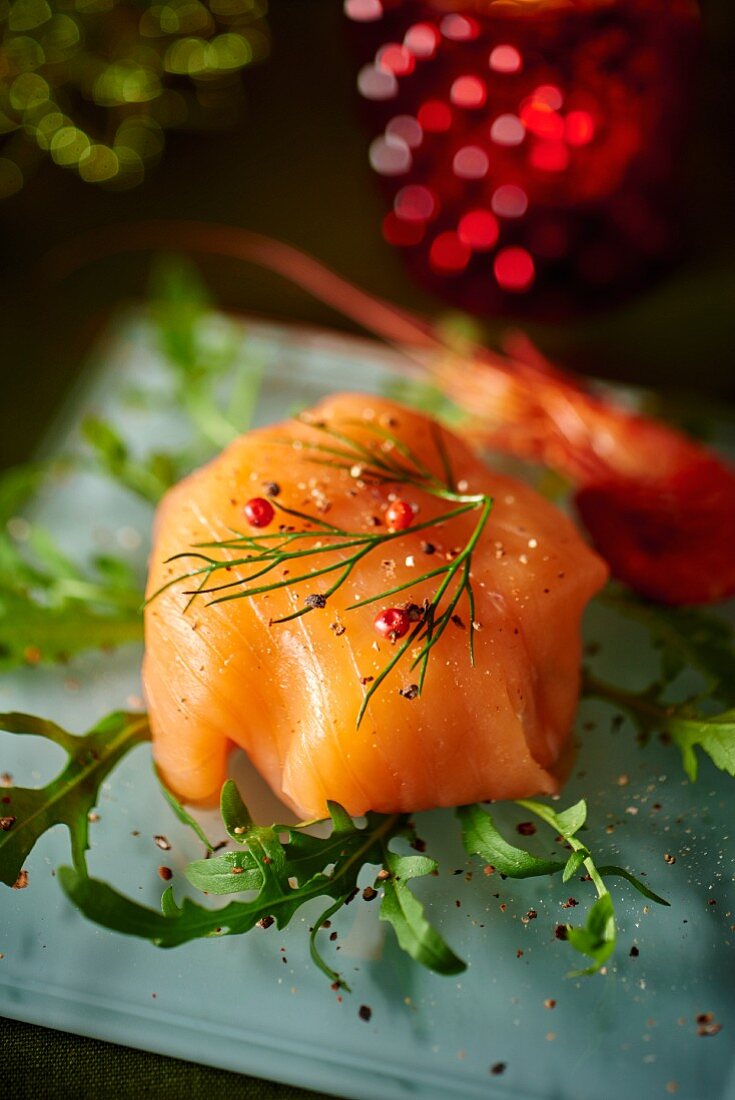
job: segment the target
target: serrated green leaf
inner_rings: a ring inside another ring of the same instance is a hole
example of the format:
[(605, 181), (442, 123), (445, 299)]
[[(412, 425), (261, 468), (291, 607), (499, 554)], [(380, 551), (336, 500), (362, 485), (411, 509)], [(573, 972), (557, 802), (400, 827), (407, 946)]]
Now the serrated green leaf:
[(431, 858), (424, 855), (404, 855), (390, 852), (390, 868), (395, 879), (409, 880), (434, 874), (438, 871), (437, 862)]
[(587, 808), (585, 800), (581, 800), (566, 810), (557, 813), (544, 804), (534, 800), (519, 799), (517, 804), (537, 815), (566, 839), (570, 839), (585, 824), (587, 815)]
[(710, 693), (726, 704), (735, 705), (735, 640), (731, 623), (708, 609), (692, 608), (671, 608), (649, 602), (629, 591), (616, 586), (609, 586), (595, 598), (605, 606), (643, 625), (649, 632), (661, 655), (663, 678), (666, 683), (670, 682), (685, 668), (693, 668), (699, 671), (707, 682)]
[(670, 906), (670, 903), (652, 890), (644, 883), (630, 872), (620, 866), (614, 865), (606, 865), (598, 868), (598, 872), (603, 878), (614, 877), (622, 877), (632, 885), (635, 889), (649, 900), (666, 907)]
[(615, 950), (616, 940), (615, 914), (610, 893), (603, 893), (590, 908), (584, 927), (567, 926), (567, 939), (571, 946), (580, 953), (592, 959), (592, 965), (582, 970), (572, 972), (571, 976), (591, 975), (597, 972), (609, 959)]
[(381, 918), (392, 925), (401, 948), (421, 964), (438, 973), (448, 975), (458, 974), (466, 969), (466, 964), (454, 953), (441, 936), (426, 920), (423, 906), (406, 885), (411, 879), (431, 873), (436, 866), (434, 861), (422, 857), (400, 856), (388, 850), (385, 865), (391, 876), (383, 882), (384, 893), (380, 911)]
[[(584, 692), (589, 696), (602, 699), (624, 711), (631, 717), (644, 739), (656, 733), (668, 735), (681, 751), (684, 769), (691, 782), (696, 779), (698, 771), (697, 749), (705, 753), (720, 770), (735, 777), (735, 645), (732, 625), (726, 619), (708, 610), (696, 608), (668, 608), (649, 603), (618, 587), (610, 586), (597, 597), (602, 604), (641, 624), (649, 631), (654, 645), (660, 651), (662, 682), (638, 693), (630, 692), (602, 681), (587, 673), (584, 682)], [(674, 704), (665, 694), (667, 687), (686, 669), (693, 669), (701, 675), (707, 687), (694, 699)], [(702, 703), (709, 704), (717, 699), (728, 708), (720, 714), (702, 713)]]
[(585, 859), (590, 857), (589, 849), (583, 847), (578, 850), (572, 852), (564, 868), (561, 880), (565, 883), (581, 869)]
[(456, 812), (461, 824), (463, 844), (469, 855), (478, 855), (498, 872), (512, 878), (521, 878), (551, 875), (563, 869), (565, 865), (563, 861), (542, 859), (533, 855), (524, 849), (509, 844), (498, 831), (490, 814), (478, 805), (474, 804), (459, 808)]
[(223, 786), (220, 799), (220, 810), (224, 826), (230, 838), (241, 844), (246, 843), (248, 831), (253, 824), (249, 811), (242, 799), (234, 781), (228, 780)]
[(355, 827), (352, 819), (346, 812), (340, 804), (333, 801), (327, 801), (327, 807), (333, 826), (335, 832), (349, 832)]
[(369, 814), (361, 828), (336, 804), (329, 806), (333, 832), (326, 838), (314, 836), (298, 826), (256, 826), (233, 782), (224, 786), (221, 801), (226, 829), (242, 846), (241, 850), (189, 864), (186, 874), (192, 884), (212, 895), (254, 891), (257, 896), (245, 901), (232, 901), (219, 910), (208, 910), (186, 896), (178, 904), (170, 887), (163, 896), (161, 914), (120, 895), (106, 884), (67, 867), (59, 875), (63, 889), (85, 916), (110, 929), (150, 939), (162, 948), (175, 946), (205, 936), (238, 934), (274, 920), (282, 929), (305, 902), (327, 896), (332, 902), (311, 929), (311, 951), (315, 962), (333, 982), (345, 983), (323, 958), (318, 950), (318, 934), (325, 921), (351, 900), (357, 891), (358, 876), (365, 863), (384, 867), (390, 874), (378, 884), (385, 890), (380, 915), (393, 926), (400, 945), (414, 958), (442, 974), (458, 973), (465, 967), (426, 919), (421, 905), (408, 888), (409, 880), (435, 872), (436, 863), (424, 855), (399, 855), (388, 850), (390, 838), (410, 834), (405, 816)]
[(505, 865), (508, 874), (514, 877), (525, 877), (529, 874), (552, 874), (562, 869), (562, 881), (566, 882), (584, 868), (598, 895), (582, 928), (569, 928), (568, 937), (574, 948), (593, 959), (593, 965), (577, 974), (595, 973), (613, 953), (615, 945), (615, 916), (613, 902), (604, 880), (606, 876), (624, 878), (649, 899), (663, 905), (669, 904), (629, 872), (618, 866), (597, 867), (589, 847), (579, 841), (575, 834), (586, 824), (587, 808), (584, 799), (558, 813), (546, 804), (530, 799), (520, 799), (515, 804), (532, 813), (556, 832), (573, 850), (565, 862), (549, 861), (544, 871), (544, 861), (537, 861), (538, 871), (529, 870), (535, 859), (528, 853), (508, 845), (498, 833), (489, 815), (478, 806), (464, 807), (457, 811), (463, 826), (463, 841), (470, 854), (479, 854), (499, 870)]
[(156, 504), (168, 488), (175, 482), (182, 472), (175, 461), (164, 455), (155, 453), (143, 459), (134, 458), (122, 436), (110, 422), (92, 416), (85, 418), (81, 429), (83, 439), (93, 451), (98, 464), (113, 480), (150, 503)]
[(217, 895), (238, 894), (261, 889), (263, 885), (263, 876), (253, 855), (248, 851), (227, 852), (219, 856), (190, 862), (186, 868), (186, 876), (190, 883), (202, 892)]
[(161, 792), (176, 816), (181, 822), (191, 828), (197, 836), (210, 851), (214, 851), (214, 846), (208, 839), (201, 826), (170, 791), (161, 778), (156, 767), (154, 765), (154, 772), (158, 781)]
[[(117, 931), (151, 939), (159, 946), (172, 947), (203, 936), (244, 933), (263, 920), (276, 922), (279, 928), (285, 927), (304, 902), (326, 895), (342, 904), (356, 891), (358, 875), (365, 863), (383, 865), (383, 846), (390, 838), (406, 832), (406, 818), (400, 815), (369, 815), (364, 829), (352, 824), (348, 831), (342, 815), (338, 853), (332, 836), (325, 839), (304, 833), (295, 827), (273, 826), (265, 827), (254, 824), (233, 782), (222, 799), (227, 811), (235, 814), (230, 823), (251, 821), (237, 837), (247, 848), (238, 854), (251, 858), (245, 860), (246, 874), (257, 870), (260, 880), (257, 897), (247, 901), (233, 901), (219, 910), (208, 910), (185, 896), (178, 906), (169, 887), (165, 894), (163, 916), (128, 899), (118, 907), (114, 899), (122, 897), (104, 883), (90, 879), (67, 867), (60, 878), (63, 888), (84, 914), (93, 920)], [(320, 866), (320, 871), (297, 882), (290, 859), (292, 838), (296, 841), (296, 853), (302, 869)], [(217, 861), (196, 861), (195, 877), (203, 873), (201, 865)], [(214, 874), (221, 873), (221, 863)]]
[(62, 823), (69, 829), (73, 861), (77, 868), (85, 868), (85, 853), (88, 848), (88, 815), (96, 804), (100, 785), (112, 769), (130, 749), (151, 738), (146, 715), (116, 713), (105, 718), (84, 736), (73, 735), (55, 724), (36, 717), (15, 713), (0, 715), (0, 729), (13, 734), (28, 734), (43, 737), (61, 746), (69, 755), (68, 762), (56, 779), (40, 789), (9, 787), (4, 790), (4, 816), (13, 820), (7, 830), (0, 831), (0, 880), (11, 887), (15, 883), (26, 859), (40, 837), (49, 829)]
[(68, 660), (79, 653), (93, 649), (111, 649), (127, 644), (141, 642), (143, 638), (143, 618), (137, 611), (108, 614), (98, 613), (80, 601), (66, 601), (60, 606), (48, 606), (29, 593), (23, 594), (4, 590), (0, 581), (0, 670), (8, 670), (26, 665), (45, 664)]
[(684, 769), (690, 781), (695, 782), (698, 772), (697, 748), (705, 753), (718, 768), (735, 777), (735, 709), (711, 715), (697, 713), (690, 702), (675, 704), (661, 700), (661, 688), (656, 686), (640, 693), (629, 692), (604, 682), (588, 674), (585, 678), (586, 695), (604, 700), (628, 714), (645, 738), (657, 732), (668, 736), (681, 752)]
[(735, 708), (711, 717), (690, 718), (685, 716), (671, 716), (667, 719), (665, 729), (682, 753), (684, 768), (688, 777), (693, 783), (696, 779), (698, 771), (697, 748), (709, 756), (715, 766), (731, 776), (735, 776)]
[[(165, 915), (135, 902), (116, 891), (105, 882), (89, 877), (72, 867), (62, 866), (56, 874), (64, 892), (77, 909), (96, 923), (106, 928), (157, 942), (158, 938), (165, 934), (178, 918)], [(169, 888), (163, 898), (171, 897), (173, 891)], [(162, 898), (162, 906), (165, 910), (168, 904)]]
[(142, 639), (141, 595), (128, 570), (123, 581), (125, 566), (122, 562), (113, 577), (113, 558), (102, 558), (83, 569), (60, 550), (50, 535), (36, 525), (31, 525), (22, 541), (12, 537), (8, 522), (22, 511), (53, 467), (36, 465), (14, 469), (0, 475), (0, 670), (31, 664), (46, 663), (69, 659), (80, 651), (97, 647), (108, 648)]
[(180, 916), (181, 911), (175, 899), (173, 887), (168, 887), (164, 892), (161, 899), (161, 911), (164, 916), (169, 917), (176, 917)]

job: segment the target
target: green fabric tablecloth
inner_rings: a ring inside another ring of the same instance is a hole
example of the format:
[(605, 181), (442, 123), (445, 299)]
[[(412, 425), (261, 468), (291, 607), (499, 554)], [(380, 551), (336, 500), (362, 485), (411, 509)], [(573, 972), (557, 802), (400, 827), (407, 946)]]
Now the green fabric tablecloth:
[[(86, 267), (58, 285), (45, 285), (37, 274), (48, 249), (96, 227), (148, 218), (195, 218), (239, 225), (294, 242), (362, 285), (408, 307), (434, 312), (438, 307), (414, 287), (377, 230), (384, 210), (366, 156), (368, 136), (360, 124), (354, 90), (356, 61), (347, 48), (340, 0), (270, 0), (273, 59), (247, 75), (248, 110), (238, 131), (224, 135), (171, 135), (164, 163), (141, 190), (120, 194), (92, 188), (48, 162), (26, 188), (0, 207), (0, 290), (5, 307), (0, 362), (3, 396), (0, 406), (0, 467), (28, 458), (112, 309), (143, 292), (149, 260), (137, 255)], [(689, 210), (690, 265), (608, 315), (533, 330), (542, 347), (562, 362), (615, 378), (655, 385), (689, 384), (711, 393), (732, 393), (733, 206), (729, 199), (729, 168), (733, 160), (731, 76), (735, 22), (729, 0), (706, 0), (707, 44), (697, 149), (690, 156), (696, 171)], [(308, 1100), (318, 1094), (0, 1018), (1, 1100), (134, 1097)], [(229, 307), (318, 323), (345, 321), (276, 278), (212, 258), (201, 265), (216, 300)]]
[(151, 1096), (165, 1100), (218, 1100), (225, 1097), (229, 1100), (318, 1100), (323, 1094), (261, 1080), (99, 1041), (2, 1018), (0, 1022), (0, 1095), (9, 1100), (121, 1100)]

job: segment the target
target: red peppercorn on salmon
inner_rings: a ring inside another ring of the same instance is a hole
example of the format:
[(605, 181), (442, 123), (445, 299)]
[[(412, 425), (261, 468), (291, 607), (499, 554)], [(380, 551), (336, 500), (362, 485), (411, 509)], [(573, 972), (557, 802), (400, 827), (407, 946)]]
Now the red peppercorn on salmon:
[(557, 792), (568, 766), (570, 734), (578, 701), (581, 651), (580, 620), (586, 603), (605, 582), (608, 570), (565, 516), (525, 484), (491, 470), (455, 435), (420, 413), (374, 396), (347, 394), (327, 398), (306, 416), (244, 434), (213, 461), (171, 489), (159, 506), (148, 586), (144, 679), (158, 768), (171, 789), (186, 802), (205, 803), (214, 799), (225, 779), (229, 748), (241, 745), (277, 795), (304, 817), (324, 816), (328, 799), (339, 802), (352, 814), (406, 811)]

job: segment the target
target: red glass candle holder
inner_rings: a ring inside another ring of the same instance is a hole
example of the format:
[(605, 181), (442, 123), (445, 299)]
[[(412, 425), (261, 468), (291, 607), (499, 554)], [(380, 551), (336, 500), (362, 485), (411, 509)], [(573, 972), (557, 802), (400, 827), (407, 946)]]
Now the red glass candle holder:
[(381, 228), (387, 241), (401, 250), (414, 276), (435, 293), (477, 315), (508, 311), (555, 317), (636, 290), (681, 247), (681, 150), (693, 99), (700, 23), (694, 0), (344, 0), (363, 60), (357, 83), (376, 133), (369, 156), (391, 205)]

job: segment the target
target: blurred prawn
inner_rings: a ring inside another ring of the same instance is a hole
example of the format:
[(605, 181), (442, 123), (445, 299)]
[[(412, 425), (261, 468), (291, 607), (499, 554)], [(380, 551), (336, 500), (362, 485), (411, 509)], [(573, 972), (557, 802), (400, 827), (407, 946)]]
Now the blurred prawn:
[(648, 598), (671, 605), (709, 603), (735, 595), (735, 470), (708, 449), (663, 423), (629, 410), (611, 398), (594, 394), (578, 379), (551, 366), (523, 335), (510, 338), (503, 356), (470, 342), (455, 347), (430, 323), (357, 288), (299, 250), (251, 232), (222, 225), (174, 221), (138, 223), (97, 231), (57, 249), (46, 261), (46, 271), (57, 279), (84, 264), (116, 251), (163, 249), (218, 255), (254, 263), (283, 276), (399, 350), (468, 416), (462, 430), (477, 444), (506, 452), (557, 470), (574, 484), (576, 508), (598, 551), (606, 558), (614, 575)]

